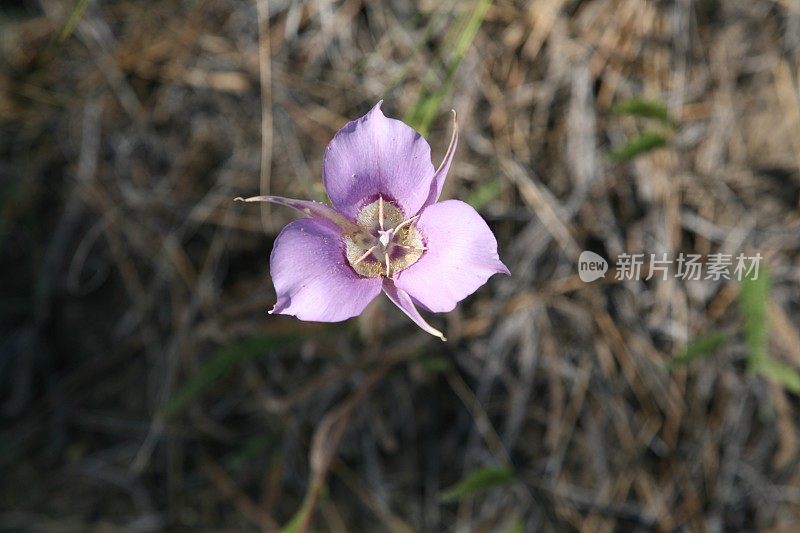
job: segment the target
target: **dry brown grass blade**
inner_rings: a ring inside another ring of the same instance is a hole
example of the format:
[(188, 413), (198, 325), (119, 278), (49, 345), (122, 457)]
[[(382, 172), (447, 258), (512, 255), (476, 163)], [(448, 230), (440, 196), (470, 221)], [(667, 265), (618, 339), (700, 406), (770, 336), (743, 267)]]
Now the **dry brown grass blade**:
[(307, 532), (311, 526), (315, 511), (321, 492), (324, 488), (331, 465), (336, 455), (350, 419), (357, 406), (371, 393), (373, 389), (392, 368), (396, 364), (407, 358), (410, 354), (405, 351), (401, 351), (379, 363), (377, 368), (368, 373), (363, 383), (351, 394), (349, 398), (325, 415), (315, 430), (312, 440), (309, 453), (310, 474), (309, 479), (309, 486), (301, 509), (302, 517), (297, 530), (302, 533)]
[[(261, 109), (261, 154), (259, 188), (260, 195), (269, 195), (271, 191), (272, 158), (273, 146), (273, 118), (272, 95), (272, 60), (269, 16), (269, 0), (256, 0), (258, 23), (258, 31), (259, 43), (258, 47)], [(271, 231), (273, 225), (270, 219), (271, 206), (268, 202), (260, 206), (263, 231)]]
[(272, 517), (261, 507), (244, 493), (240, 491), (235, 482), (218, 463), (217, 464), (209, 454), (203, 452), (203, 460), (205, 469), (215, 485), (223, 496), (227, 499), (231, 500), (238, 510), (245, 516), (255, 524), (263, 531), (274, 532), (279, 530), (278, 525)]
[[(798, 395), (749, 373), (737, 279), (613, 280), (615, 258), (623, 253), (761, 254), (774, 279), (768, 316), (774, 376), (800, 365), (800, 62), (800, 9), (796, 0), (643, 2), (639, 0), (562, 1), (348, 0), (149, 2), (42, 1), (5, 3), (0, 11), (0, 411), (0, 530), (270, 529), (285, 522), (313, 489), (316, 512), (309, 530), (520, 530), (790, 530), (800, 520)], [(435, 166), (450, 140), (446, 110), (459, 110), (460, 138), (444, 196), (472, 202), (497, 237), (499, 254), (514, 275), (494, 278), (444, 316), (452, 341), (432, 344), (381, 296), (357, 321), (318, 325), (266, 314), (277, 298), (269, 276), (270, 248), (289, 211), (245, 209), (231, 198), (271, 190), (287, 197), (320, 200), (323, 153), (334, 132), (384, 98), (387, 115), (401, 117), (434, 94), (424, 113)], [(515, 483), (443, 506), (439, 495), (473, 469), (493, 463), (515, 471)], [(581, 282), (574, 260), (582, 250), (593, 250), (612, 264), (604, 280)], [(610, 159), (610, 152), (646, 134), (667, 144), (620, 164)], [(675, 367), (669, 363), (706, 335), (723, 340), (714, 351)], [(209, 376), (180, 413), (165, 419), (162, 411), (199, 375)], [(219, 370), (217, 354), (252, 339), (256, 352)], [(260, 345), (258, 339), (275, 335), (293, 339), (286, 345)], [(638, 100), (670, 114), (634, 112)], [(460, 68), (448, 72), (455, 51)]]

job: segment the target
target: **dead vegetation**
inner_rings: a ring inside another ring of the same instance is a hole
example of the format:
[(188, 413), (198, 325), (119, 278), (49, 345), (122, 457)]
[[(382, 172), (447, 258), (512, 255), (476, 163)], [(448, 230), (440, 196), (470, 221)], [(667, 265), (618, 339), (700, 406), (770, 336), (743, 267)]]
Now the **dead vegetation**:
[[(602, 0), (333, 2), (243, 1), (147, 2), (20, 2), (0, 8), (3, 71), (0, 75), (0, 242), (2, 246), (0, 528), (10, 530), (111, 528), (276, 528), (286, 524), (322, 531), (389, 530), (794, 530), (800, 523), (800, 452), (797, 393), (748, 366), (749, 349), (736, 281), (600, 281), (584, 285), (576, 274), (577, 255), (586, 248), (612, 259), (621, 253), (762, 253), (773, 283), (765, 299), (769, 357), (796, 370), (800, 364), (800, 7), (791, 0)], [(420, 331), (385, 300), (346, 324), (322, 325), (266, 315), (274, 300), (267, 264), (272, 241), (292, 213), (232, 203), (234, 197), (264, 192), (322, 200), (321, 155), (333, 132), (383, 97), (386, 113), (427, 125), (436, 163), (447, 147), (449, 107), (458, 110), (462, 139), (444, 194), (473, 202), (495, 230), (511, 278), (496, 278), (453, 312), (431, 319), (447, 331), (446, 345)], [(665, 103), (669, 117), (613, 113), (615, 105), (633, 99)], [(670, 368), (671, 359), (715, 331), (723, 340), (691, 363)], [(636, 153), (612, 157), (644, 134), (659, 142)], [(419, 118), (435, 103), (430, 125)]]

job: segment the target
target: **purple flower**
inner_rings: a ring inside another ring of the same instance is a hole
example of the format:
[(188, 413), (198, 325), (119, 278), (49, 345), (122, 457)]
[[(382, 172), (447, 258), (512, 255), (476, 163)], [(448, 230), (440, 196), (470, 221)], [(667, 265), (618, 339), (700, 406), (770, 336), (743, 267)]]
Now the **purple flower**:
[(423, 330), (444, 339), (443, 334), (428, 324), (418, 312), (417, 307), (433, 312), (447, 312), (481, 286), (495, 273), (511, 274), (498, 257), (496, 241), (491, 231), (477, 212), (466, 203), (456, 200), (437, 202), (457, 144), (456, 123), (448, 150), (439, 168), (434, 171), (429, 146), (422, 136), (401, 121), (383, 116), (380, 102), (364, 116), (345, 125), (334, 137), (326, 149), (323, 164), (323, 181), (333, 207), (321, 203), (270, 196), (258, 196), (245, 201), (266, 201), (292, 207), (308, 217), (288, 224), (277, 237), (270, 258), (270, 269), (278, 299), (271, 313), (293, 315), (303, 320), (327, 322), (341, 321), (357, 315), (382, 291)]

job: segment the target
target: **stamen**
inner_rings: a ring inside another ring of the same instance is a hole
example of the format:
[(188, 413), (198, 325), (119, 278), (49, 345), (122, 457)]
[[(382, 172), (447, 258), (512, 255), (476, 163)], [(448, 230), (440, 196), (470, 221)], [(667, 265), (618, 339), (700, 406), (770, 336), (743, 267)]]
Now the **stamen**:
[(378, 213), (379, 225), (381, 230), (384, 230), (384, 202), (382, 196), (379, 196), (378, 199), (379, 204), (378, 207)]
[(415, 247), (407, 245), (397, 243), (393, 243), (393, 246), (401, 248), (407, 250), (416, 251), (420, 251), (420, 252), (428, 250), (427, 249), (427, 247)]
[(414, 225), (420, 215), (406, 219), (400, 209), (392, 202), (378, 194), (373, 202), (362, 207), (357, 216), (356, 223), (360, 229), (344, 236), (346, 247), (346, 256), (350, 265), (358, 275), (370, 278), (381, 277), (391, 278), (418, 261), (427, 250), (422, 236)]
[(410, 218), (404, 221), (397, 226), (393, 230), (395, 233), (404, 226), (412, 223), (416, 221), (420, 216), (421, 215), (417, 215), (415, 216)]
[(374, 245), (369, 249), (361, 256), (352, 263), (353, 267), (354, 266), (358, 264), (371, 255), (378, 246), (379, 245)]

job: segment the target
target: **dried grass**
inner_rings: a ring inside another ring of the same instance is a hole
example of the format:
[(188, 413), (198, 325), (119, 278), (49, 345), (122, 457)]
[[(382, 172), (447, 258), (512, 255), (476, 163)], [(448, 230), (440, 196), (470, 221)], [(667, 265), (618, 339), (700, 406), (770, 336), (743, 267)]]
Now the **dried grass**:
[[(0, 74), (2, 300), (0, 356), (1, 449), (0, 529), (165, 528), (274, 528), (291, 520), (315, 530), (631, 530), (794, 530), (800, 523), (799, 398), (771, 380), (749, 372), (736, 281), (579, 282), (575, 266), (578, 252), (588, 248), (612, 259), (621, 252), (762, 253), (771, 272), (769, 355), (797, 368), (800, 300), (800, 10), (793, 1), (542, 0), (492, 3), (461, 62), (451, 55), (479, 2), (269, 2), (205, 1), (77, 3), (44, 0), (1, 8), (3, 70)], [(275, 299), (267, 273), (270, 244), (292, 213), (232, 203), (234, 197), (266, 192), (320, 200), (322, 151), (336, 129), (384, 97), (387, 114), (405, 116), (432, 94), (442, 97), (429, 136), (436, 161), (447, 149), (450, 106), (458, 111), (462, 139), (444, 195), (475, 200), (498, 236), (502, 256), (514, 276), (495, 279), (449, 315), (432, 319), (447, 328), (448, 344), (430, 338), (384, 301), (346, 324), (318, 325), (265, 314)], [(443, 503), (441, 493), (484, 466), (512, 470), (514, 482)], [(664, 102), (677, 127), (611, 111), (630, 97)], [(695, 339), (716, 331), (729, 339), (711, 355), (670, 370), (669, 362)], [(608, 153), (654, 127), (667, 143), (625, 162), (615, 162)]]

